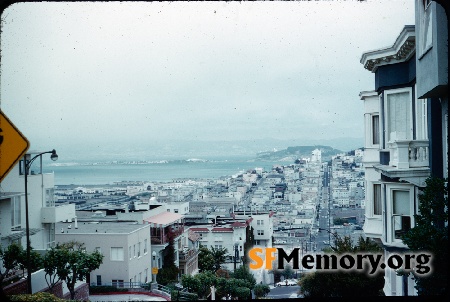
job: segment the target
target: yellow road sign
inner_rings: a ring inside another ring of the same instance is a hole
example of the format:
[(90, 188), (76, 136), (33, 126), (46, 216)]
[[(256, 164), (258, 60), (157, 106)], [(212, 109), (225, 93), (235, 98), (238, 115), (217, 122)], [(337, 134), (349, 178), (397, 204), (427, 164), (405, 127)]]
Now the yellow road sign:
[(152, 267), (152, 274), (156, 274), (154, 275), (158, 274), (158, 268), (156, 267)]
[(13, 167), (20, 159), (25, 154), (29, 147), (29, 142), (23, 135), (12, 123), (4, 114), (0, 109), (0, 183), (3, 179)]

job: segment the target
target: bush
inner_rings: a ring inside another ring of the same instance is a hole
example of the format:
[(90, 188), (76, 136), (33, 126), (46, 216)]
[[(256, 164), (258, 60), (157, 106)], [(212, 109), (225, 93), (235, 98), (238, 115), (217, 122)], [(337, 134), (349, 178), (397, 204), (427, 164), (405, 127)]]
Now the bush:
[(24, 294), (7, 296), (9, 297), (11, 301), (15, 301), (34, 302), (66, 302), (68, 301), (57, 297), (50, 293), (44, 292), (40, 292), (31, 295), (29, 294)]
[(90, 294), (95, 293), (100, 293), (117, 292), (126, 292), (129, 290), (126, 288), (119, 288), (112, 286), (90, 286), (89, 291)]
[(257, 284), (254, 289), (254, 293), (256, 297), (265, 297), (269, 292), (270, 294), (270, 289), (268, 285), (262, 284)]
[(171, 293), (171, 301), (180, 301), (178, 300), (185, 301), (198, 301), (199, 299), (197, 294), (193, 293), (181, 292), (177, 290), (172, 290)]

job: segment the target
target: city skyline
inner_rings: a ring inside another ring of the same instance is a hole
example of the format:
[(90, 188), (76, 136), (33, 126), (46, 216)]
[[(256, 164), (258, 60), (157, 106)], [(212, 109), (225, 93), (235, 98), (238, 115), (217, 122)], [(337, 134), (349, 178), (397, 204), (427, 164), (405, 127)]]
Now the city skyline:
[(414, 2), (400, 1), (236, 2), (133, 2), (16, 3), (3, 10), (1, 40), (1, 108), (30, 141), (31, 149), (62, 148), (82, 145), (92, 150), (104, 145), (122, 144), (130, 149), (144, 148), (154, 142), (262, 140), (327, 140), (341, 138), (359, 138), (363, 138), (363, 111), (358, 95), (360, 91), (374, 89), (373, 75), (365, 70), (359, 61), (363, 52), (390, 45), (405, 25), (414, 24)]

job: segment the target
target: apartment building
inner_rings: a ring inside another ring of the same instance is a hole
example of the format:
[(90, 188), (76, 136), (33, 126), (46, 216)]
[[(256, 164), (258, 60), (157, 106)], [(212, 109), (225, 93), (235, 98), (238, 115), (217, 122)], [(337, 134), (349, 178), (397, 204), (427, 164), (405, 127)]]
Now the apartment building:
[(83, 242), (87, 252), (92, 252), (96, 250), (104, 255), (103, 262), (99, 268), (90, 273), (90, 283), (97, 285), (111, 285), (121, 287), (139, 287), (141, 283), (150, 282), (151, 278), (151, 271), (152, 251), (150, 241), (150, 225), (137, 224), (131, 221), (122, 222), (116, 221), (82, 221), (75, 223), (67, 223), (61, 222), (56, 224), (57, 229), (56, 238), (56, 243), (64, 243), (72, 241)]
[[(33, 162), (28, 172), (27, 179), (28, 203), (31, 247), (36, 250), (44, 250), (55, 245), (55, 223), (62, 221), (71, 220), (75, 218), (75, 205), (71, 204), (56, 206), (54, 195), (54, 173), (43, 173), (43, 168), (42, 157), (46, 155), (40, 155)], [(26, 222), (25, 199), (24, 193), (25, 189), (25, 175), (24, 160), (20, 160), (4, 179), (1, 184), (3, 190), (11, 193), (1, 195), (0, 210), (0, 222), (1, 242), (3, 246), (8, 245), (13, 242), (21, 243), (24, 247), (26, 243), (25, 236), (25, 226)], [(25, 157), (27, 162), (41, 152), (28, 152)]]
[[(375, 74), (375, 91), (360, 92), (360, 97), (364, 103), (365, 141), (365, 151), (364, 158), (366, 185), (365, 212), (366, 216), (364, 230), (367, 236), (379, 240), (384, 246), (386, 258), (392, 254), (404, 251), (408, 248), (401, 240), (401, 235), (414, 226), (414, 215), (418, 214), (418, 195), (428, 176), (448, 177), (448, 166), (447, 157), (448, 97), (446, 88), (448, 84), (447, 37), (447, 21), (442, 7), (433, 1), (416, 1), (416, 25), (405, 26), (392, 46), (364, 53), (360, 61), (365, 68)], [(387, 296), (416, 295), (415, 283), (411, 277), (397, 275), (394, 270), (386, 269), (384, 291)]]
[[(227, 223), (223, 222), (219, 225), (193, 226), (189, 228), (198, 237), (199, 245), (205, 246), (211, 249), (212, 247), (216, 248), (226, 248), (229, 256), (228, 259), (229, 261), (225, 264), (225, 268), (232, 271), (234, 268), (234, 263), (238, 267), (242, 265), (240, 259), (244, 254), (244, 246), (246, 238), (246, 229), (250, 224), (252, 219), (251, 218), (243, 222), (239, 221), (229, 222)], [(236, 252), (239, 258), (235, 259)]]

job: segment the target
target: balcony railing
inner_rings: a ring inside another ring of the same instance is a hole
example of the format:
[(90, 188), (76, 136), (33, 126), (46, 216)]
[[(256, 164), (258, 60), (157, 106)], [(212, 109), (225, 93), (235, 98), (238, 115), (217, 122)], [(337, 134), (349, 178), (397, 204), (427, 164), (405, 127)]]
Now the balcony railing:
[[(154, 244), (165, 244), (169, 242), (169, 237), (167, 233), (169, 232), (166, 227), (166, 231), (163, 237), (162, 234), (163, 233), (153, 234), (152, 232), (151, 239), (151, 243)], [(184, 231), (184, 227), (182, 226), (178, 226), (178, 228), (172, 230), (174, 237), (177, 237), (181, 235)]]
[(186, 251), (180, 251), (179, 256), (179, 260), (182, 261), (186, 261), (186, 262), (197, 255), (198, 255), (199, 251), (193, 250), (194, 249), (190, 249)]
[(389, 165), (395, 167), (399, 169), (404, 169), (422, 167), (429, 167), (429, 144), (428, 140), (396, 140), (396, 141), (388, 143), (390, 152), (390, 158)]

